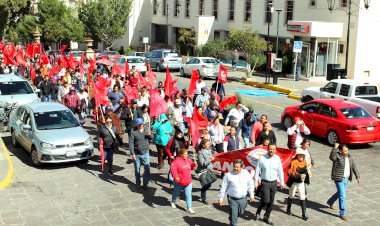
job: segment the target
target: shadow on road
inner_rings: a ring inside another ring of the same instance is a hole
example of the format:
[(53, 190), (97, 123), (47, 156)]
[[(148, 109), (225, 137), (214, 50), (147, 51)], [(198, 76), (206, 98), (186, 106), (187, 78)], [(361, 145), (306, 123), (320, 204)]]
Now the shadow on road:
[(186, 223), (191, 226), (199, 226), (208, 225), (210, 226), (215, 225), (219, 225), (221, 226), (226, 225), (228, 226), (228, 224), (227, 224), (213, 220), (208, 218), (200, 217), (196, 217), (184, 216), (183, 218)]

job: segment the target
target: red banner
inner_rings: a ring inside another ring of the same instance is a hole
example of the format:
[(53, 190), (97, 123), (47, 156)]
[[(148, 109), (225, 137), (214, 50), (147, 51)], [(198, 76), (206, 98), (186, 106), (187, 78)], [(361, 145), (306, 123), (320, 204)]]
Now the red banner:
[(228, 80), (227, 74), (227, 70), (221, 63), (220, 65), (218, 77), (218, 82), (223, 84), (226, 83), (227, 83), (227, 78)]
[[(214, 154), (213, 169), (218, 171), (227, 172), (233, 170), (233, 161), (236, 159), (241, 159), (244, 163), (246, 170), (250, 171), (253, 176), (259, 158), (263, 155), (267, 153), (267, 146), (258, 146), (256, 147), (248, 148), (229, 152)], [(289, 167), (290, 162), (292, 158), (295, 154), (295, 151), (293, 150), (281, 148), (277, 148), (277, 152), (276, 153), (281, 159), (284, 172), (284, 181), (286, 182), (288, 178), (287, 171)]]

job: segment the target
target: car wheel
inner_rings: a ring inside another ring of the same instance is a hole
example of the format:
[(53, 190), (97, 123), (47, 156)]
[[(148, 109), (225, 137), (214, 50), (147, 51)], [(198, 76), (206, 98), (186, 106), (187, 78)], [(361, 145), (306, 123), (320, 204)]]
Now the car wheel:
[(329, 145), (333, 146), (337, 143), (339, 143), (339, 137), (336, 131), (332, 130), (329, 130), (327, 134), (327, 140), (329, 144)]
[(16, 137), (14, 129), (11, 129), (12, 146), (15, 147), (19, 147), (19, 144)]
[(157, 64), (156, 67), (156, 72), (160, 72), (161, 70), (161, 68), (159, 64)]
[(184, 77), (186, 76), (183, 68), (181, 68), (180, 71), (181, 76)]
[(307, 96), (303, 99), (303, 103), (305, 103), (313, 100), (313, 98), (309, 96)]
[(38, 156), (38, 152), (34, 146), (33, 146), (31, 150), (31, 153), (30, 154), (33, 166), (37, 167), (41, 165), (41, 161), (40, 163)]
[(286, 115), (283, 120), (283, 125), (286, 129), (290, 128), (293, 124), (293, 122), (292, 118), (288, 115)]

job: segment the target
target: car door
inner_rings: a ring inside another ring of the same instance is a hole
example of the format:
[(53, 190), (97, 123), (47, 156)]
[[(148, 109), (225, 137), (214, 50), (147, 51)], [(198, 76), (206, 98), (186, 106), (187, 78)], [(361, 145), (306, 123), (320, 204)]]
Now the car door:
[(321, 90), (320, 98), (335, 98), (335, 94), (338, 86), (338, 83), (336, 82), (330, 82), (324, 86)]
[(200, 60), (196, 58), (195, 57), (193, 64), (191, 66), (191, 70), (189, 71), (196, 70), (200, 72), (202, 70), (200, 69), (201, 67)]
[(301, 106), (299, 110), (300, 114), (299, 117), (302, 118), (302, 119), (307, 127), (312, 131), (313, 131), (314, 115), (316, 114), (318, 106), (318, 103), (314, 102), (310, 102)]
[(33, 136), (32, 120), (30, 112), (26, 110), (22, 121), (22, 125), (29, 125), (30, 127), (30, 129), (23, 129), (21, 126), (20, 134), (24, 142), (24, 148), (30, 152), (32, 144)]
[(345, 84), (341, 84), (338, 92), (335, 97), (338, 99), (348, 100), (349, 98), (349, 94), (351, 87), (351, 85)]
[(313, 128), (313, 134), (314, 134), (321, 137), (326, 137), (327, 131), (331, 128), (335, 128), (340, 124), (337, 120), (337, 114), (334, 109), (330, 106), (325, 104), (319, 103), (318, 106), (317, 111), (313, 118), (313, 125), (312, 130)]
[(158, 52), (159, 51), (153, 51), (151, 57), (149, 58), (151, 67), (154, 68), (156, 67)]
[(190, 68), (193, 63), (195, 59), (196, 58), (194, 58), (190, 60), (184, 64), (183, 69), (185, 74), (191, 74), (191, 70)]
[(22, 120), (25, 110), (23, 107), (19, 107), (17, 111), (15, 116), (12, 119), (11, 124), (15, 134), (15, 136), (18, 141), (22, 146), (23, 142), (22, 138), (20, 134), (21, 128)]

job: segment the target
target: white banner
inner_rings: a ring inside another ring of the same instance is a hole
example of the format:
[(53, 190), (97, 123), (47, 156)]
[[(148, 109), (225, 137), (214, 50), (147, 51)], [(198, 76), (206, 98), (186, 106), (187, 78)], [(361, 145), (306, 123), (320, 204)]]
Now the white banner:
[(212, 28), (213, 24), (215, 19), (214, 16), (198, 16), (197, 37), (197, 42), (198, 46), (206, 44), (209, 38)]

